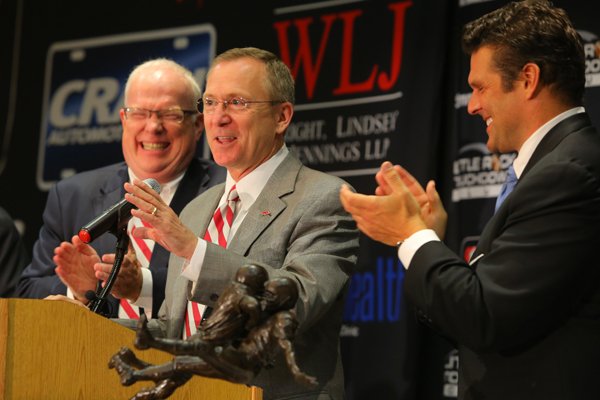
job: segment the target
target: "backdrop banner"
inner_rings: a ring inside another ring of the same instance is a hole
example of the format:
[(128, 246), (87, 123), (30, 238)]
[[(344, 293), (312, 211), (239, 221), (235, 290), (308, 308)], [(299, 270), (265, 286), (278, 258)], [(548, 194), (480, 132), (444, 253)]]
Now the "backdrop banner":
[[(286, 135), (287, 146), (309, 167), (342, 177), (359, 192), (372, 194), (376, 186), (374, 175), (384, 160), (403, 165), (423, 184), (434, 178), (450, 215), (446, 243), (468, 260), (493, 209), (493, 204), (515, 154), (493, 156), (486, 148), (485, 122), (466, 113), (471, 90), (467, 83), (469, 60), (459, 47), (462, 25), (506, 3), (498, 0), (406, 0), (266, 1), (166, 0), (155, 2), (108, 0), (92, 3), (75, 0), (42, 1), (13, 0), (0, 2), (0, 155), (0, 186), (4, 188), (0, 205), (24, 225), (26, 246), (31, 249), (37, 237), (48, 189), (59, 180), (76, 173), (122, 160), (119, 111), (123, 104), (123, 85), (133, 66), (154, 57), (169, 57), (191, 69), (202, 88), (206, 72), (216, 54), (233, 47), (255, 46), (273, 51), (289, 65), (296, 80), (296, 105), (294, 119)], [(459, 358), (451, 342), (417, 323), (403, 292), (404, 270), (394, 248), (378, 244), (362, 236), (358, 270), (352, 275), (345, 307), (341, 337), (348, 400), (387, 400), (445, 399), (456, 398)], [(560, 0), (553, 3), (566, 9), (585, 42), (587, 70), (586, 107), (596, 124), (600, 124), (600, 41), (599, 4), (581, 0)], [(200, 142), (197, 153), (210, 158), (208, 146)]]

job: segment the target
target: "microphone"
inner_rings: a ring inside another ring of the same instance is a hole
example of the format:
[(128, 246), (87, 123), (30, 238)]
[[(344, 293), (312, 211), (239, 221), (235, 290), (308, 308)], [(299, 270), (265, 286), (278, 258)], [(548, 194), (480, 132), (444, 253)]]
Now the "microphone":
[[(136, 207), (131, 203), (124, 199), (107, 209), (97, 217), (81, 228), (78, 234), (79, 238), (85, 243), (89, 243), (107, 231), (113, 233), (125, 227), (132, 216), (130, 211)], [(155, 179), (149, 178), (143, 181), (156, 192), (160, 194), (161, 186)]]

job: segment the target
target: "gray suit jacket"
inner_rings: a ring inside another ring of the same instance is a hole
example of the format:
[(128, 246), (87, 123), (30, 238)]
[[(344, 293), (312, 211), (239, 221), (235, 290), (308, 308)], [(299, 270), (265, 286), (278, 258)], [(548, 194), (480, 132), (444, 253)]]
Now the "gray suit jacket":
[[(194, 291), (190, 282), (180, 276), (182, 259), (172, 255), (170, 260), (165, 302), (159, 313), (163, 334), (171, 338), (181, 338), (184, 314), (188, 298), (213, 307), (219, 295), (230, 282), (238, 268), (245, 264), (252, 263), (264, 266), (272, 277), (290, 277), (298, 283), (300, 297), (296, 309), (299, 326), (294, 346), (298, 364), (302, 371), (317, 378), (320, 385), (316, 390), (308, 392), (306, 387), (296, 384), (288, 370), (283, 358), (277, 359), (274, 369), (263, 370), (252, 384), (263, 388), (264, 399), (343, 399), (343, 374), (339, 349), (339, 333), (348, 279), (355, 266), (358, 250), (358, 232), (351, 216), (344, 211), (339, 200), (339, 190), (343, 180), (305, 167), (290, 153), (271, 177), (264, 189), (253, 205), (226, 250), (209, 242), (204, 263)], [(218, 185), (196, 198), (182, 211), (181, 218), (199, 237), (203, 235), (224, 191), (224, 185)]]

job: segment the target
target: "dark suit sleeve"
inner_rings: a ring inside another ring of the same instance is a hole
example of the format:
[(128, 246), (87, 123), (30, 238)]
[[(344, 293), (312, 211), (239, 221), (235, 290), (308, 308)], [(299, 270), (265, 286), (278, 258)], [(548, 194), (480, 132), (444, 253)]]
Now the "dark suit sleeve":
[(43, 213), (43, 225), (40, 230), (39, 237), (34, 246), (32, 262), (24, 270), (17, 289), (17, 295), (21, 297), (32, 298), (43, 298), (52, 294), (66, 294), (66, 287), (60, 280), (54, 271), (55, 265), (52, 259), (54, 250), (63, 240), (70, 240), (70, 236), (74, 233), (65, 234), (59, 196), (56, 184), (50, 191), (48, 197), (45, 209)]
[(22, 271), (29, 262), (30, 257), (26, 250), (19, 233), (14, 225), (13, 221), (10, 217), (4, 210), (0, 208), (0, 297), (12, 297)]
[(490, 222), (481, 236), (480, 245), (483, 256), (471, 268), (440, 242), (428, 242), (417, 251), (405, 276), (405, 292), (416, 307), (421, 319), (450, 338), (475, 350), (505, 350), (527, 345), (545, 335), (579, 312), (584, 312), (586, 299), (592, 295), (597, 288), (600, 275), (596, 260), (600, 241), (600, 202), (599, 185), (593, 171), (587, 166), (574, 160), (562, 161), (549, 159), (522, 181), (507, 200), (508, 204)]

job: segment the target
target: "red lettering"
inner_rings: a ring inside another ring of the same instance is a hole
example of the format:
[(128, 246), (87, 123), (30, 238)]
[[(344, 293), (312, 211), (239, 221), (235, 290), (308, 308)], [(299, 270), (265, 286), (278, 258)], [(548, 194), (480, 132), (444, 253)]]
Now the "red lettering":
[(374, 66), (369, 77), (366, 81), (359, 83), (351, 83), (350, 79), (351, 77), (352, 54), (354, 26), (355, 19), (363, 13), (360, 9), (339, 14), (344, 26), (342, 40), (342, 55), (340, 77), (340, 82), (338, 87), (332, 92), (337, 95), (372, 91), (375, 77), (377, 72), (378, 66)]
[(290, 47), (287, 35), (287, 30), (290, 24), (289, 21), (276, 22), (274, 26), (276, 30), (279, 43), (281, 58), (290, 68), (294, 78), (298, 77), (300, 65), (303, 67), (307, 98), (312, 99), (316, 83), (321, 67), (326, 46), (333, 21), (336, 19), (335, 15), (323, 15), (321, 18), (325, 26), (322, 34), (316, 61), (317, 62), (313, 62), (310, 40), (308, 32), (308, 27), (313, 21), (313, 17), (304, 18), (295, 20), (294, 23), (298, 31), (298, 50), (294, 62), (291, 61)]
[(386, 91), (391, 89), (396, 83), (400, 73), (402, 61), (405, 20), (406, 9), (412, 5), (412, 1), (402, 2), (389, 4), (388, 8), (394, 12), (394, 27), (392, 43), (391, 66), (391, 76), (384, 72), (381, 72), (378, 78), (378, 85), (381, 90)]
[(353, 47), (355, 20), (363, 14), (363, 10), (350, 10), (342, 13), (321, 15), (320, 20), (324, 23), (316, 58), (314, 58), (309, 33), (309, 28), (313, 22), (313, 17), (300, 18), (293, 21), (297, 33), (298, 47), (297, 52), (292, 59), (288, 31), (292, 23), (290, 20), (275, 22), (274, 27), (276, 31), (279, 45), (281, 58), (290, 68), (294, 77), (298, 77), (302, 67), (307, 99), (312, 99), (322, 65), (333, 23), (338, 18), (343, 22), (342, 37), (340, 76), (338, 87), (333, 90), (334, 95), (362, 93), (373, 91), (376, 77), (378, 88), (383, 91), (389, 91), (395, 86), (401, 72), (406, 10), (412, 5), (412, 0), (390, 3), (388, 7), (393, 13), (393, 26), (390, 72), (381, 71), (378, 64), (373, 65), (367, 79), (361, 82), (352, 82)]

